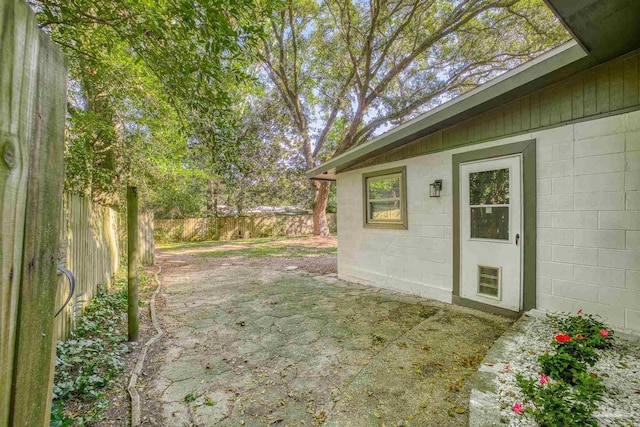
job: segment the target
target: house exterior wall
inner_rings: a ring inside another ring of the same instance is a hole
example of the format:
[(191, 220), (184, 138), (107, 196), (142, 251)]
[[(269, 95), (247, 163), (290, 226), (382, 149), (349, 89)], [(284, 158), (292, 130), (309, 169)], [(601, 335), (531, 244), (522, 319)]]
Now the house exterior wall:
[[(640, 112), (631, 112), (492, 141), (359, 169), (338, 174), (338, 266), (340, 278), (415, 294), (447, 302), (452, 300), (453, 278), (452, 251), (452, 154), (532, 139), (537, 140), (537, 307), (553, 311), (575, 312), (579, 309), (600, 315), (616, 329), (640, 332)], [(397, 166), (407, 166), (407, 194), (408, 230), (373, 229), (363, 228), (362, 173)], [(429, 198), (429, 184), (437, 179), (444, 179), (441, 198)]]

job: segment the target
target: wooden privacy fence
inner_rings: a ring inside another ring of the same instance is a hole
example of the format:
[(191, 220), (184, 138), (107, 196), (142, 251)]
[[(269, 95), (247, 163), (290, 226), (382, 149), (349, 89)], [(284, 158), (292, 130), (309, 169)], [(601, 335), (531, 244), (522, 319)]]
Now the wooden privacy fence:
[[(61, 257), (58, 264), (65, 267), (74, 274), (76, 282), (75, 291), (70, 301), (55, 319), (54, 337), (58, 340), (65, 340), (73, 329), (77, 317), (100, 289), (108, 289), (120, 264), (120, 257), (126, 254), (126, 219), (115, 209), (93, 203), (86, 198), (70, 194), (64, 194), (62, 222), (60, 231)], [(153, 218), (152, 213), (141, 213), (139, 217), (139, 250), (140, 262), (144, 265), (152, 265), (154, 261)], [(61, 274), (58, 278), (58, 289), (56, 301), (56, 311), (61, 307), (69, 294), (68, 280)]]
[[(259, 216), (221, 217), (155, 220), (155, 240), (159, 242), (178, 242), (220, 240), (230, 240), (260, 237), (304, 235), (313, 233), (313, 215), (263, 215)], [(335, 214), (327, 214), (330, 231), (336, 232), (336, 221)]]
[[(115, 209), (91, 203), (88, 199), (73, 194), (65, 194), (64, 199), (60, 241), (61, 247), (61, 258), (58, 263), (72, 272), (76, 280), (76, 286), (75, 291), (69, 303), (55, 319), (55, 336), (57, 340), (63, 340), (67, 338), (74, 326), (74, 321), (77, 316), (91, 300), (100, 288), (106, 289), (111, 285), (113, 277), (119, 266), (118, 236), (119, 228), (119, 215)], [(58, 277), (58, 291), (56, 301), (56, 311), (61, 307), (69, 293), (68, 280), (63, 276)]]
[(141, 265), (155, 265), (154, 217), (153, 212), (140, 212), (139, 217), (139, 246), (138, 246), (140, 261)]
[[(155, 251), (154, 228), (154, 217), (153, 212), (149, 211), (139, 212), (139, 241), (138, 245), (139, 259), (140, 264), (144, 266), (155, 265)], [(121, 257), (127, 258), (127, 222), (126, 209), (119, 213), (119, 252)]]

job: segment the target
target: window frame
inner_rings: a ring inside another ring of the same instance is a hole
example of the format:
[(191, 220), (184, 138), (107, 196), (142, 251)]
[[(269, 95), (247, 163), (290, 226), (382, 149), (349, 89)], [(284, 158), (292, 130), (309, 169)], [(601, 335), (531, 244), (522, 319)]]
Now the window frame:
[[(363, 191), (362, 195), (363, 201), (363, 228), (369, 228), (398, 229), (408, 229), (407, 214), (407, 194), (406, 171), (406, 166), (399, 167), (369, 172), (363, 174)], [(388, 175), (399, 175), (400, 179), (400, 220), (369, 220), (370, 204), (368, 182), (369, 178), (380, 178)]]

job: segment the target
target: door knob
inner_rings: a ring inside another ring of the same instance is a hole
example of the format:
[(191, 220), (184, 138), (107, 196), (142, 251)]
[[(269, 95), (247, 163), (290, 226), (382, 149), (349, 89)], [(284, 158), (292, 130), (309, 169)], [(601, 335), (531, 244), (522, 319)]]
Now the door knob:
[(519, 243), (520, 235), (521, 234), (517, 233), (515, 239), (515, 244), (518, 245)]

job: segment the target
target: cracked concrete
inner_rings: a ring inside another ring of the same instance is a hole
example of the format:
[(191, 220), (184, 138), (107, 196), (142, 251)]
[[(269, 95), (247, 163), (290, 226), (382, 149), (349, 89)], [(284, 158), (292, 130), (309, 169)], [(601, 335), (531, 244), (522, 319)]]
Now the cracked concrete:
[(162, 348), (151, 361), (150, 376), (145, 382), (145, 398), (160, 402), (161, 414), (155, 414), (156, 423), (171, 426), (401, 426), (458, 426), (467, 424), (469, 389), (465, 381), (474, 371), (492, 342), (511, 324), (509, 320), (472, 310), (340, 281), (334, 275), (320, 276), (305, 273), (304, 267), (289, 272), (281, 265), (271, 266), (241, 258), (215, 259), (198, 257), (175, 250), (161, 252), (158, 258), (163, 267), (164, 305), (160, 310), (166, 337)]

